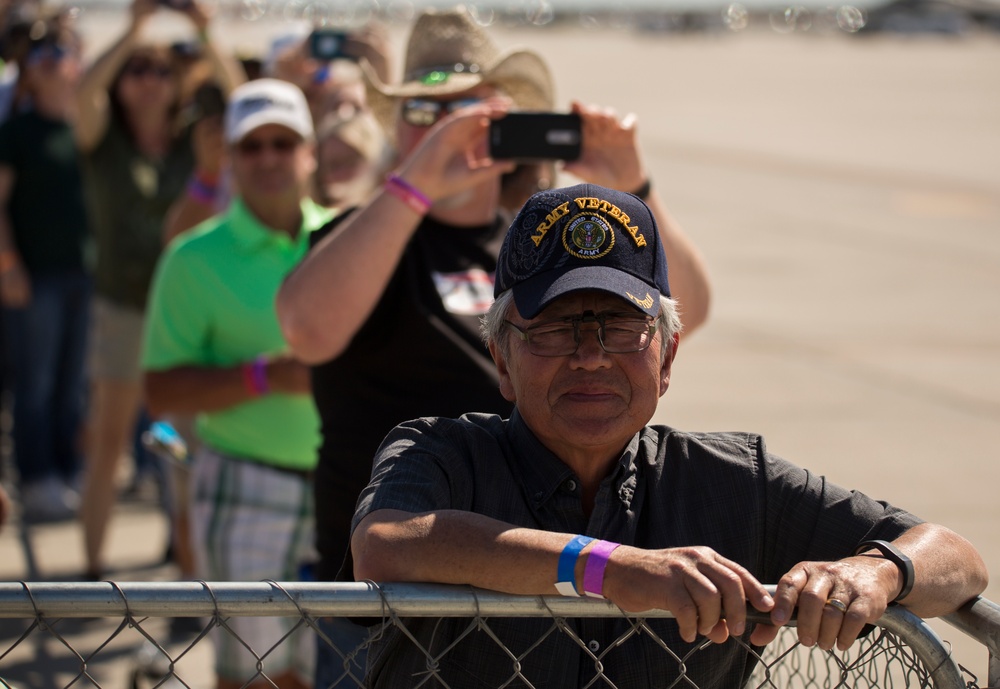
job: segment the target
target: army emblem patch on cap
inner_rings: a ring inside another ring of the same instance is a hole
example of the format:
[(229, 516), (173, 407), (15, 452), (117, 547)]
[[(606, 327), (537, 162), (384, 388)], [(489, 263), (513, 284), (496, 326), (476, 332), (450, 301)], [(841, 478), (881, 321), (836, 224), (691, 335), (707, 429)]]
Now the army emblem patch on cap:
[(563, 246), (570, 255), (583, 259), (595, 259), (604, 256), (613, 248), (615, 241), (614, 229), (599, 215), (590, 213), (583, 213), (574, 217), (565, 225), (562, 236)]

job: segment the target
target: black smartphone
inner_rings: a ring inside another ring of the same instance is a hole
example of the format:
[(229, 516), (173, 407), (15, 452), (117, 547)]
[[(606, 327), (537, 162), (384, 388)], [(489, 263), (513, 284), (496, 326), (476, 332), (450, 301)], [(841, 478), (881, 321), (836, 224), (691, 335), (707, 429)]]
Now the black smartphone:
[(574, 113), (532, 112), (513, 112), (490, 123), (490, 154), (492, 158), (525, 161), (552, 160), (574, 160), (580, 156), (582, 140), (581, 118)]
[(309, 50), (311, 57), (321, 61), (330, 61), (336, 59), (355, 59), (349, 55), (345, 54), (344, 49), (348, 36), (346, 32), (327, 29), (315, 29), (309, 36)]

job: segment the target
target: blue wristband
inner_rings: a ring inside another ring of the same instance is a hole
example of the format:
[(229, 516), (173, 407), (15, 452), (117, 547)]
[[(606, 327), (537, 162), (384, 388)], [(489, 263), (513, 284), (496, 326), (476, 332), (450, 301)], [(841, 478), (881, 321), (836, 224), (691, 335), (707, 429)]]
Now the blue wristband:
[(562, 596), (580, 597), (575, 585), (575, 570), (577, 559), (584, 548), (595, 539), (586, 536), (577, 535), (567, 543), (560, 555), (558, 563), (556, 588)]

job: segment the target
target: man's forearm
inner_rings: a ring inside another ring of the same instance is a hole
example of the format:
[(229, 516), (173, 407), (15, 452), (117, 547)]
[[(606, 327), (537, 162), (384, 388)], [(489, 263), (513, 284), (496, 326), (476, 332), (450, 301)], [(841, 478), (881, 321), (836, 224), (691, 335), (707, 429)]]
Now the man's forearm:
[(212, 367), (184, 366), (161, 371), (147, 371), (144, 376), (145, 400), (151, 415), (157, 417), (169, 414), (189, 415), (226, 409), (253, 399), (258, 395), (247, 386), (243, 369), (239, 366), (226, 368)]
[(970, 599), (981, 593), (988, 583), (988, 571), (979, 553), (968, 541), (954, 532), (940, 525), (925, 523), (912, 528), (892, 543), (914, 562), (915, 578), (913, 589), (900, 603), (921, 617), (935, 617), (952, 612)]
[(511, 594), (530, 595), (554, 595), (558, 558), (571, 535), (517, 527), (475, 513), (453, 510), (445, 510), (424, 514), (415, 514), (394, 510), (379, 510), (368, 515), (355, 530), (352, 540), (355, 579), (361, 580), (466, 584)]
[(291, 348), (301, 360), (310, 363), (320, 363), (339, 356), (374, 309), (390, 279), (410, 238), (421, 220), (419, 216), (391, 195), (383, 192), (377, 194), (371, 203), (356, 212), (315, 247), (301, 264), (287, 277), (278, 294), (276, 308), (283, 333)]
[[(473, 513), (451, 510), (415, 514), (394, 510), (379, 510), (368, 515), (357, 527), (352, 538), (355, 580), (465, 584), (505, 593), (521, 595), (554, 595), (560, 556), (572, 535), (518, 527)], [(674, 611), (684, 638), (693, 642), (697, 631), (720, 643), (731, 633), (743, 633), (747, 601), (759, 610), (768, 611), (773, 604), (762, 585), (744, 568), (707, 548), (685, 548), (654, 550), (620, 546), (609, 556), (602, 588), (605, 596), (626, 610), (637, 612), (656, 608)], [(577, 592), (583, 589), (584, 573), (594, 544), (588, 544), (576, 559), (573, 578)], [(728, 622), (720, 622), (723, 611)]]
[(699, 327), (707, 320), (711, 302), (711, 288), (707, 267), (701, 254), (694, 244), (667, 210), (662, 199), (654, 188), (647, 202), (657, 221), (669, 270), (669, 279), (672, 296), (679, 301), (681, 310), (681, 319), (684, 326), (684, 334), (689, 334)]

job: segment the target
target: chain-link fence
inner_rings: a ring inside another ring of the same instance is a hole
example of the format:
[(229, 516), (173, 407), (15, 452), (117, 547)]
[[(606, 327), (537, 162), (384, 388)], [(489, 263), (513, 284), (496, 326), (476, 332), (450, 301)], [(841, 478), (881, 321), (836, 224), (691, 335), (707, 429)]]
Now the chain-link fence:
[[(337, 662), (345, 668), (336, 681), (338, 687), (366, 686), (355, 661), (359, 648), (340, 648), (319, 626), (322, 618), (363, 618), (374, 645), (394, 634), (406, 639), (424, 666), (411, 686), (456, 686), (441, 670), (442, 661), (455, 644), (445, 644), (443, 652), (419, 646), (413, 626), (432, 617), (459, 620), (464, 635), (475, 634), (503, 645), (497, 630), (517, 617), (543, 624), (539, 640), (521, 653), (502, 647), (509, 660), (509, 670), (497, 686), (540, 686), (530, 674), (530, 655), (543, 649), (542, 641), (550, 636), (575, 647), (581, 662), (580, 686), (619, 687), (614, 672), (605, 665), (609, 654), (629, 644), (644, 643), (663, 655), (672, 670), (654, 681), (657, 686), (698, 687), (688, 668), (714, 645), (707, 641), (679, 652), (663, 639), (666, 612), (652, 611), (641, 616), (628, 615), (606, 601), (552, 597), (519, 597), (462, 587), (434, 585), (371, 584), (151, 582), (39, 583), (0, 583), (0, 621), (20, 625), (0, 647), (0, 687), (192, 687), (212, 687), (211, 636), (234, 635), (233, 620), (248, 617), (286, 618), (294, 621), (293, 630), (256, 648), (238, 638), (257, 669), (245, 679), (272, 686), (267, 665), (280, 648), (298, 634), (314, 636), (331, 645)], [(961, 666), (944, 641), (919, 618), (900, 607), (891, 607), (873, 630), (845, 653), (801, 647), (789, 628), (760, 653), (739, 639), (728, 640), (756, 666), (743, 686), (758, 688), (931, 687), (938, 689), (986, 689), (1000, 686), (1000, 606), (980, 598), (945, 620), (981, 643), (989, 657), (989, 678), (985, 683)], [(624, 632), (599, 648), (579, 632), (581, 623), (598, 618), (616, 618)], [(195, 621), (186, 637), (170, 633), (170, 621)]]

